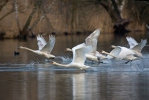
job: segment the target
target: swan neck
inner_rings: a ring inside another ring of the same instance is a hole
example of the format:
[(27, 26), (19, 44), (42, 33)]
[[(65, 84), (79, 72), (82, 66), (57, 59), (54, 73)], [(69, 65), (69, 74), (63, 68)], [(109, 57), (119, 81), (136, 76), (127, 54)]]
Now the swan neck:
[(104, 53), (115, 58), (117, 58), (117, 57), (109, 53), (105, 52)]
[(67, 65), (61, 64), (54, 62), (53, 64), (58, 66), (67, 67), (69, 66)]
[(35, 52), (35, 51), (26, 47), (21, 47), (21, 49), (29, 50), (30, 51)]

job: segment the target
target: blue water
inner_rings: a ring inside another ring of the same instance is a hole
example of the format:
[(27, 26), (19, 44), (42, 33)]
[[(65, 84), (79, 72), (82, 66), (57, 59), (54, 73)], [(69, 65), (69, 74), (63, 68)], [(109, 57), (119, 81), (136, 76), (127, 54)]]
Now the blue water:
[[(37, 49), (36, 39), (28, 39), (27, 41), (9, 40), (4, 40), (0, 41), (0, 45), (3, 46), (0, 50), (0, 100), (149, 100), (149, 56), (148, 52), (149, 50), (149, 46), (147, 46), (142, 50), (143, 56), (141, 59), (125, 64), (125, 61), (119, 61), (111, 60), (110, 63), (102, 64), (104, 63), (98, 63), (87, 61), (84, 63), (92, 67), (85, 72), (79, 70), (75, 68), (66, 68), (54, 66), (49, 62), (53, 61), (53, 60), (49, 60), (44, 57), (40, 56), (28, 51), (22, 50), (18, 50), (17, 47), (21, 45), (34, 49)], [(83, 35), (78, 36), (56, 36), (56, 44), (52, 52), (52, 53), (58, 57), (54, 61), (61, 63), (66, 64), (70, 63), (72, 59), (72, 53), (64, 51), (67, 46), (71, 48), (76, 45), (83, 42), (86, 36)], [(121, 37), (108, 34), (103, 34), (99, 37), (98, 46), (98, 51), (104, 50), (108, 52), (111, 50), (110, 45), (113, 44), (117, 45), (128, 46), (126, 41), (125, 36)], [(129, 33), (128, 36), (133, 36), (138, 42), (142, 38), (148, 38), (148, 33)], [(17, 56), (13, 55), (14, 51), (19, 51), (21, 55)], [(46, 36), (46, 40), (48, 39)]]

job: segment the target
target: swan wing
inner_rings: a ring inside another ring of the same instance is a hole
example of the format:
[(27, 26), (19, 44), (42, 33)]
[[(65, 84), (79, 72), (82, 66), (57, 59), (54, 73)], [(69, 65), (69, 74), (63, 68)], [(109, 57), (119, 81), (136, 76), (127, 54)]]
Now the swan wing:
[(54, 48), (55, 42), (55, 36), (51, 35), (49, 35), (49, 42), (45, 45), (41, 51), (45, 51), (51, 53), (52, 49)]
[(95, 31), (88, 36), (85, 40), (86, 45), (89, 45), (87, 46), (91, 45), (92, 46), (92, 50), (94, 53), (97, 49), (97, 46), (98, 38), (100, 34), (100, 29), (96, 29)]
[(45, 40), (42, 36), (43, 35), (39, 35), (38, 33), (37, 38), (38, 50), (40, 50), (47, 44)]
[(82, 43), (72, 48), (73, 49), (77, 49), (82, 47), (85, 46), (85, 43)]
[(130, 37), (126, 37), (126, 41), (127, 40), (130, 47), (130, 49), (131, 49), (137, 45), (139, 44), (137, 42), (134, 38)]
[(91, 52), (92, 51), (92, 47), (90, 46), (85, 46), (78, 48), (74, 48), (72, 49), (73, 53), (73, 58), (72, 63), (75, 63), (84, 64), (85, 60), (86, 60), (86, 58), (85, 54)]
[[(110, 53), (111, 54), (117, 57), (121, 51), (121, 48), (118, 46), (114, 48)], [(113, 57), (109, 55), (105, 56), (109, 59), (112, 59)]]
[(141, 52), (142, 48), (143, 49), (147, 42), (147, 39), (141, 39), (141, 42), (139, 44), (132, 48), (132, 50), (134, 50), (140, 52)]

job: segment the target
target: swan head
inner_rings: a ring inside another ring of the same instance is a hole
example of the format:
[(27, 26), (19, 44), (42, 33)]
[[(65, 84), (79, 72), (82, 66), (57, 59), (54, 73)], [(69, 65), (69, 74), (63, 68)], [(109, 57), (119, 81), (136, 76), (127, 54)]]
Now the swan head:
[(54, 59), (56, 57), (54, 55), (47, 53), (45, 53), (45, 57), (49, 58), (50, 59)]
[(17, 47), (20, 49), (25, 48), (23, 46), (19, 46), (21, 47)]
[(72, 51), (72, 49), (68, 48), (66, 48), (66, 51)]
[(51, 62), (49, 63), (55, 65), (57, 64), (57, 63), (53, 61)]
[(116, 46), (115, 45), (111, 45), (111, 48), (116, 48)]

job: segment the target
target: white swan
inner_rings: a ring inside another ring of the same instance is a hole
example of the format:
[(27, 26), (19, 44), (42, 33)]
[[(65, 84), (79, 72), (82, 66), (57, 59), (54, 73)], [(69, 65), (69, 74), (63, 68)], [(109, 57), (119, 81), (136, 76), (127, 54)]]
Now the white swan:
[(130, 47), (129, 49), (133, 50), (133, 52), (134, 52), (136, 56), (141, 57), (142, 57), (142, 53), (141, 52), (145, 45), (146, 45), (147, 41), (147, 39), (141, 39), (141, 42), (139, 44), (134, 38), (130, 37), (126, 37), (127, 40)]
[(101, 52), (108, 55), (107, 58), (109, 59), (114, 58), (118, 60), (124, 60), (129, 61), (125, 63), (128, 63), (130, 61), (136, 60), (139, 58), (135, 57), (135, 53), (131, 50), (125, 47), (117, 46), (113, 46), (112, 44), (112, 46), (114, 49), (109, 53), (108, 53), (104, 51)]
[(67, 67), (73, 68), (77, 68), (81, 70), (85, 70), (89, 68), (90, 68), (90, 66), (84, 65), (86, 58), (85, 54), (92, 51), (92, 47), (90, 46), (85, 46), (85, 44), (83, 43), (81, 44), (76, 46), (72, 48), (73, 55), (73, 59), (71, 63), (66, 65), (62, 64), (60, 64), (56, 62), (53, 61), (52, 64), (55, 65), (64, 67), (68, 68)]
[[(92, 46), (92, 51), (89, 53), (85, 54), (86, 58), (93, 61), (99, 62), (99, 60), (103, 59), (107, 58), (106, 57), (97, 51), (97, 46), (98, 38), (100, 34), (100, 29), (96, 29), (95, 31), (88, 36), (85, 40), (85, 45), (88, 46)], [(66, 51), (73, 51), (69, 48), (66, 48)]]
[(38, 35), (37, 38), (38, 44), (37, 42), (38, 46), (38, 50), (33, 50), (26, 47), (21, 46), (18, 48), (23, 49), (25, 49), (35, 53), (39, 55), (43, 55), (48, 58), (53, 58), (51, 59), (55, 58), (55, 56), (51, 54), (51, 52), (55, 44), (55, 36), (51, 35), (49, 35), (49, 41), (47, 44), (44, 38), (42, 36)]

